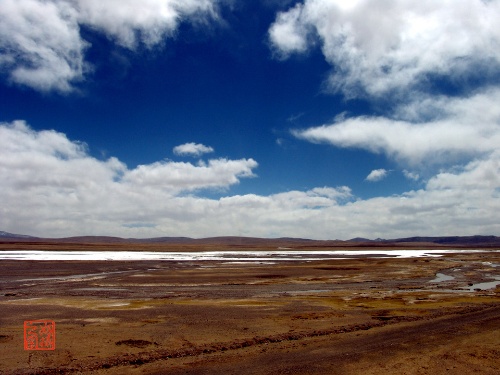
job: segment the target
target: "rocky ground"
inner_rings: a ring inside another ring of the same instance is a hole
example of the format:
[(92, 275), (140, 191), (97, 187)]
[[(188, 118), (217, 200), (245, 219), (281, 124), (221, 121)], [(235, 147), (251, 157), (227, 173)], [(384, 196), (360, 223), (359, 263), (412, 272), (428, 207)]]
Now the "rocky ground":
[[(217, 262), (199, 262), (37, 261), (0, 261), (0, 373), (7, 374), (365, 374), (500, 374), (500, 288), (484, 282), (500, 280), (500, 252), (486, 251), (481, 253), (447, 255), (441, 258), (385, 259), (372, 258), (302, 262), (277, 262), (273, 264)], [(47, 318), (56, 322), (56, 351), (26, 351), (23, 347), (23, 321)]]

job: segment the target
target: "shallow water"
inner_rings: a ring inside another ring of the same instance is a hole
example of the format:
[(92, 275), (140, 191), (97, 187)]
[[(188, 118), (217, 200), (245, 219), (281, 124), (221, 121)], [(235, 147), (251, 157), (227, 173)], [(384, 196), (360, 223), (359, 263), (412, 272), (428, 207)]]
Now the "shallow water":
[(492, 289), (499, 285), (500, 285), (500, 277), (495, 277), (495, 280), (487, 282), (483, 282), (471, 285), (468, 288), (469, 291), (482, 290), (487, 290)]
[(455, 277), (451, 276), (441, 273), (436, 273), (436, 278), (428, 282), (431, 283), (439, 283), (445, 281), (450, 281), (455, 279)]

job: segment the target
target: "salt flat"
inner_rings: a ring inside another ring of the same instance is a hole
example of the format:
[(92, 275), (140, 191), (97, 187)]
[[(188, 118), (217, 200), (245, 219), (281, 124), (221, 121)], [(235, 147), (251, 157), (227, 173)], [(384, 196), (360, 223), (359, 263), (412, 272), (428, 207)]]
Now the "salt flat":
[(222, 251), (176, 252), (120, 251), (69, 251), (59, 250), (55, 251), (45, 250), (7, 250), (0, 251), (0, 259), (23, 260), (96, 260), (133, 261), (147, 260), (182, 261), (204, 260), (211, 261), (306, 261), (336, 259), (361, 258), (365, 257), (384, 258), (392, 257), (399, 258), (438, 257), (452, 253), (471, 253), (485, 251), (470, 249), (428, 249), (354, 250), (308, 250), (304, 251), (294, 250), (281, 250), (271, 251), (267, 250), (255, 251), (232, 251), (228, 250)]

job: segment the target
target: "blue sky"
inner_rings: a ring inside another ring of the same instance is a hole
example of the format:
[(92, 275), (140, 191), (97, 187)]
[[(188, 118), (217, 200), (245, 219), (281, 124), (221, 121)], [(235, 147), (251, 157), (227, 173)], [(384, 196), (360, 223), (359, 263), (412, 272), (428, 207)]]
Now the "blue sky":
[(498, 20), (500, 1), (460, 0), (434, 2), (309, 0), (295, 1), (189, 0), (107, 0), (3, 0), (0, 5), (0, 190), (3, 197), (0, 228), (5, 231), (43, 236), (112, 235), (127, 237), (241, 235), (267, 237), (291, 236), (322, 239), (387, 238), (420, 235), (500, 234), (497, 212), (500, 207), (500, 61)]

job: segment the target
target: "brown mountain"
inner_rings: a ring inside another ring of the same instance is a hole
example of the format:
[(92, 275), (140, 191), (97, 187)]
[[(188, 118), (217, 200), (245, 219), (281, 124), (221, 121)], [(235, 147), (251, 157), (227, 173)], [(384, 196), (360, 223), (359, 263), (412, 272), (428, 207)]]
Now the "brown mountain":
[(323, 247), (390, 247), (397, 246), (414, 247), (423, 246), (446, 247), (476, 247), (487, 248), (500, 247), (500, 237), (494, 236), (460, 236), (414, 237), (390, 239), (380, 239), (372, 240), (364, 238), (355, 238), (346, 241), (338, 240), (316, 240), (300, 238), (266, 238), (231, 236), (225, 236), (202, 238), (176, 237), (139, 238), (126, 238), (107, 236), (77, 236), (61, 238), (43, 238), (0, 231), (0, 242), (72, 243), (77, 244), (91, 243), (108, 244), (142, 244), (175, 245), (215, 245), (241, 247), (269, 246), (274, 247), (314, 248)]

